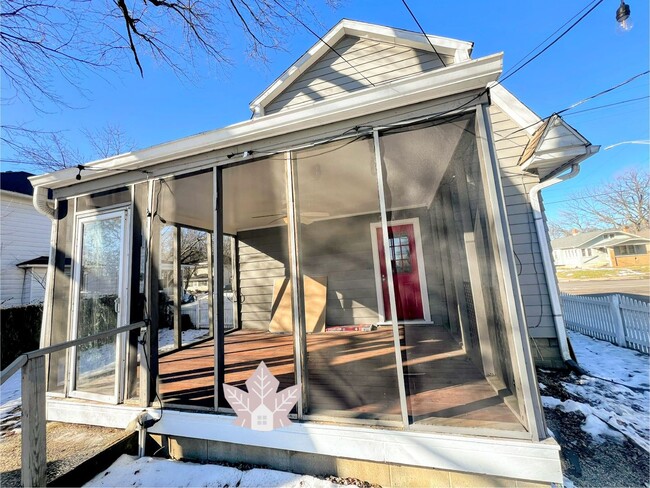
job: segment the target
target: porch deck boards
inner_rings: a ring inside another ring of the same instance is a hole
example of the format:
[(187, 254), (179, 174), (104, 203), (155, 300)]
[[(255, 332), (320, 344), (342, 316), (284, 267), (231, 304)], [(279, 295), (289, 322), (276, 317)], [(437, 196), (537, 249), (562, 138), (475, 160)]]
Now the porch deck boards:
[[(445, 328), (434, 326), (399, 327), (406, 384), (408, 410), (413, 422), (427, 424), (465, 425), (523, 430), (519, 422), (500, 396), (464, 353), (458, 343)], [(391, 328), (381, 328), (371, 332), (350, 332), (307, 334), (307, 365), (309, 374), (310, 414), (363, 418), (368, 417), (399, 421), (399, 397)], [(294, 384), (293, 341), (291, 335), (241, 330), (225, 336), (225, 382), (241, 388), (262, 359), (280, 382), (280, 389)], [(160, 358), (160, 392), (166, 403), (190, 406), (213, 407), (213, 362), (214, 342), (209, 340)]]

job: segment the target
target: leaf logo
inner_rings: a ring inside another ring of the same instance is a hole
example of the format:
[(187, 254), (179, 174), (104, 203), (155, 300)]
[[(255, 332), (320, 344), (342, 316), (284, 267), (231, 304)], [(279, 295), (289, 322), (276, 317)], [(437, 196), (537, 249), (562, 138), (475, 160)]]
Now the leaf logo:
[(236, 425), (259, 431), (268, 431), (290, 425), (291, 422), (287, 416), (298, 400), (299, 388), (296, 384), (277, 393), (279, 383), (262, 360), (253, 374), (246, 382), (247, 392), (224, 383), (223, 386), (225, 397), (237, 415)]

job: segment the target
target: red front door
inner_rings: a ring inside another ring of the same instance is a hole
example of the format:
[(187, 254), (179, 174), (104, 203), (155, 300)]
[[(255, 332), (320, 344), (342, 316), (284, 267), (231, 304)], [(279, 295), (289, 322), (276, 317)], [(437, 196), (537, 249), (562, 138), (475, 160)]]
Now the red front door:
[[(403, 320), (424, 319), (416, 249), (416, 245), (413, 224), (404, 224), (388, 226), (390, 249), (398, 319)], [(384, 308), (384, 315), (386, 320), (390, 320), (391, 316), (386, 267), (386, 263), (384, 255), (384, 243), (382, 235), (382, 228), (377, 228), (377, 237)]]

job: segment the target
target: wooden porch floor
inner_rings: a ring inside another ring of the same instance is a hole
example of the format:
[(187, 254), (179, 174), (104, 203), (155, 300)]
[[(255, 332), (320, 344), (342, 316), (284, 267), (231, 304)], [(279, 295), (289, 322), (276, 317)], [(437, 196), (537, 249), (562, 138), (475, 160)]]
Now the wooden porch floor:
[[(523, 427), (499, 394), (469, 359), (445, 328), (433, 326), (409, 326), (400, 330), (409, 415), (415, 423), (473, 426), (523, 431)], [(311, 334), (307, 335), (310, 414), (399, 420), (399, 398), (391, 328), (382, 328), (371, 332), (348, 332)], [(241, 330), (225, 336), (225, 382), (241, 388), (262, 359), (280, 382), (280, 389), (294, 384), (293, 341), (291, 335)], [(210, 340), (161, 357), (159, 361), (161, 394), (165, 403), (193, 406), (213, 407), (214, 398), (214, 342)]]

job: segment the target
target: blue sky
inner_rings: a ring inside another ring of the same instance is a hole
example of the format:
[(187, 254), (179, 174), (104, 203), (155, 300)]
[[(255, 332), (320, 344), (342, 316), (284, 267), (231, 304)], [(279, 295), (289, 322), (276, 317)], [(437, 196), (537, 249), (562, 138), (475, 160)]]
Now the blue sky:
[[(68, 138), (83, 151), (88, 151), (81, 129), (98, 129), (107, 124), (117, 124), (142, 148), (245, 120), (251, 116), (247, 104), (318, 39), (298, 26), (283, 51), (271, 52), (265, 65), (245, 58), (242, 39), (233, 34), (228, 53), (234, 64), (214, 74), (198, 66), (199, 72), (193, 81), (181, 80), (165, 66), (144, 60), (145, 75), (142, 79), (136, 69), (104, 73), (100, 76), (85, 76), (79, 83), (87, 91), (84, 98), (68, 84), (60, 80), (55, 87), (75, 108), (47, 107), (47, 113), (35, 113), (30, 104), (15, 102), (2, 106), (2, 119), (5, 124), (27, 123), (45, 130), (65, 130)], [(546, 116), (648, 69), (649, 57), (648, 4), (647, 0), (629, 0), (635, 28), (625, 34), (618, 31), (614, 16), (619, 0), (606, 0), (553, 47), (503, 84), (540, 116)], [(437, 2), (410, 0), (409, 4), (427, 33), (475, 42), (473, 58), (501, 51), (505, 53), (505, 71), (587, 4), (587, 0), (507, 1), (458, 0)], [(649, 102), (644, 100), (574, 115), (567, 114), (566, 119), (591, 142), (604, 147), (624, 141), (649, 139)], [(574, 191), (606, 181), (630, 167), (649, 168), (649, 145), (622, 145), (598, 154), (583, 164), (581, 174), (575, 179), (546, 191), (547, 210), (552, 218), (562, 206), (561, 202)], [(311, 27), (322, 35), (342, 17), (412, 30), (419, 30), (400, 0), (347, 0), (336, 9), (315, 5), (321, 25), (312, 22)], [(649, 77), (645, 76), (614, 92), (581, 106), (579, 110), (649, 95)], [(19, 168), (3, 164), (3, 170)], [(3, 154), (10, 156), (9, 151), (3, 146)]]

